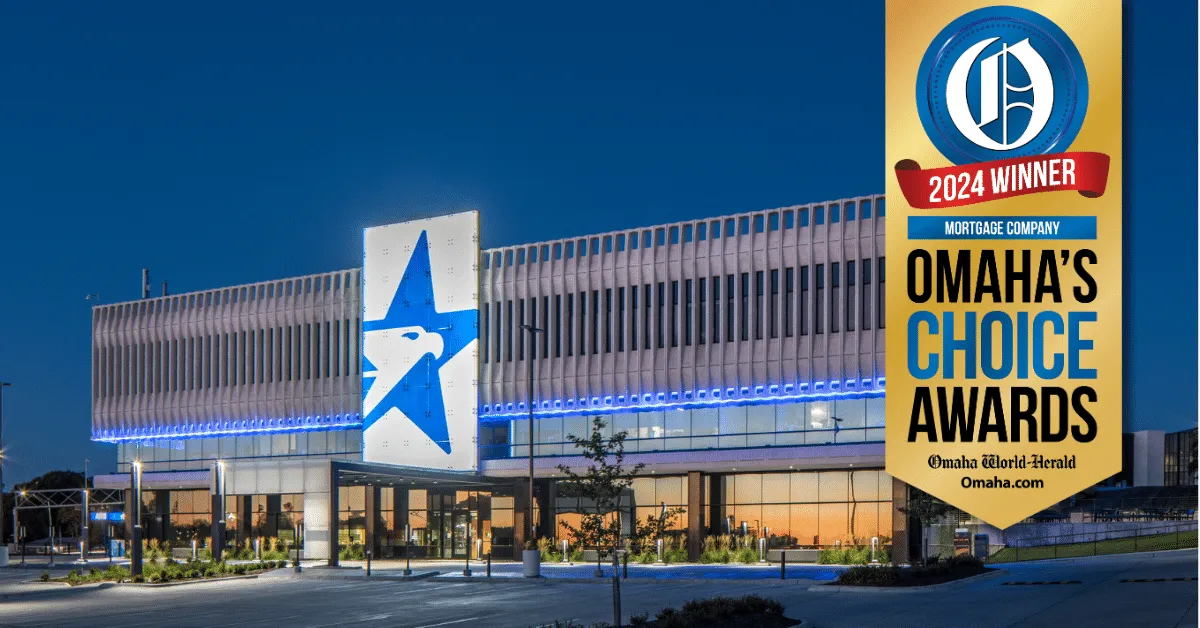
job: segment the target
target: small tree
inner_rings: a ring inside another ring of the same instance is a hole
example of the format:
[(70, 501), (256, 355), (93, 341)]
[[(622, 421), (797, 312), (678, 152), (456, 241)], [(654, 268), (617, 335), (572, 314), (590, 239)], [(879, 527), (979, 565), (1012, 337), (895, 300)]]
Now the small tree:
[(565, 465), (558, 465), (558, 469), (568, 478), (561, 483), (566, 492), (582, 498), (586, 503), (578, 529), (563, 520), (560, 526), (581, 545), (595, 547), (597, 552), (597, 574), (600, 574), (600, 560), (606, 550), (615, 551), (621, 539), (620, 495), (629, 489), (636, 475), (645, 467), (641, 462), (627, 471), (624, 465), (624, 442), (627, 436), (625, 431), (618, 432), (607, 438), (602, 435), (606, 424), (602, 418), (594, 417), (591, 434), (587, 439), (571, 434), (566, 437), (590, 463), (583, 474)]
[(925, 528), (943, 517), (950, 509), (949, 505), (937, 498), (915, 487), (911, 487), (907, 507), (898, 509), (909, 517), (916, 520), (919, 526), (920, 543), (918, 561), (925, 561)]
[(635, 520), (634, 529), (631, 540), (634, 549), (639, 552), (646, 551), (644, 545), (648, 542), (652, 542), (664, 537), (667, 530), (671, 528), (678, 517), (687, 511), (683, 508), (677, 507), (668, 509), (664, 507), (660, 515), (648, 515), (643, 522)]

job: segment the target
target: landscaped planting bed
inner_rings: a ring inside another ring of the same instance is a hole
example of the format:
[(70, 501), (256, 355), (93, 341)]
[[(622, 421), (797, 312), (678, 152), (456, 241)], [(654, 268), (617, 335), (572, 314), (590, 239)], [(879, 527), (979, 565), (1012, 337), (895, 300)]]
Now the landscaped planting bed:
[(86, 571), (79, 569), (72, 571), (65, 577), (51, 578), (49, 572), (43, 572), (40, 578), (41, 582), (62, 582), (73, 586), (83, 584), (103, 582), (162, 583), (209, 579), (256, 574), (272, 569), (286, 567), (286, 560), (256, 562), (239, 564), (197, 561), (177, 562), (173, 560), (168, 560), (162, 564), (151, 562), (144, 563), (142, 575), (131, 576), (129, 569), (123, 566), (112, 566), (105, 569), (91, 568)]

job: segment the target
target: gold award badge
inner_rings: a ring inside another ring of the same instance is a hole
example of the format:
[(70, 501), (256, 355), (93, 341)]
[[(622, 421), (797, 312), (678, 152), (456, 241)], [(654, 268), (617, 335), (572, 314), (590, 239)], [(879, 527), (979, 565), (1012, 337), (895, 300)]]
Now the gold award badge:
[(904, 280), (888, 282), (886, 472), (992, 525), (1005, 528), (1120, 471), (1122, 430), (1121, 4), (1116, 0), (1020, 2), (1021, 7), (938, 0), (887, 0), (886, 16), (887, 259)]

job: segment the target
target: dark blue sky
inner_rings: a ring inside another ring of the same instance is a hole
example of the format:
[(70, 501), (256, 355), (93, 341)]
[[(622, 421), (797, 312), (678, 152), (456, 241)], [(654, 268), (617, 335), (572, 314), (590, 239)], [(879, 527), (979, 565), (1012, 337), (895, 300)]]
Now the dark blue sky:
[[(360, 264), (362, 227), (460, 208), (481, 208), (486, 247), (883, 191), (883, 3), (621, 3), (582, 8), (571, 3), (514, 6), (510, 3), (351, 3), (349, 8), (303, 3), (115, 3), (29, 3), (0, 6), (0, 379), (15, 382), (4, 394), (8, 484), (57, 468), (112, 470), (115, 447), (89, 443), (89, 292), (110, 303), (138, 297), (141, 266), (180, 292), (351, 267)], [(1179, 429), (1195, 425), (1197, 392), (1196, 6), (1143, 2), (1128, 8), (1127, 270), (1127, 421), (1135, 428)]]

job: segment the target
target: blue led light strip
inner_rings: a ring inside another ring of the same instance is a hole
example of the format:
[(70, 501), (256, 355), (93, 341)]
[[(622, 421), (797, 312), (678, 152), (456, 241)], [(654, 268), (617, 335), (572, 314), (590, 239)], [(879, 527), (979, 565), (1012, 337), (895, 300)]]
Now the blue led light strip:
[[(885, 378), (813, 383), (811, 387), (805, 383), (795, 387), (791, 384), (703, 390), (639, 395), (618, 396), (615, 404), (612, 396), (559, 400), (546, 400), (536, 404), (533, 414), (535, 418), (546, 417), (607, 414), (653, 410), (680, 409), (699, 409), (715, 407), (849, 399), (882, 398), (885, 393)], [(500, 422), (515, 419), (528, 418), (529, 414), (524, 402), (481, 406), (480, 423)]]
[(112, 443), (164, 439), (183, 439), (222, 436), (315, 431), (328, 431), (361, 428), (361, 414), (354, 413), (346, 415), (222, 420), (180, 425), (139, 427), (110, 430), (93, 430), (91, 441)]

